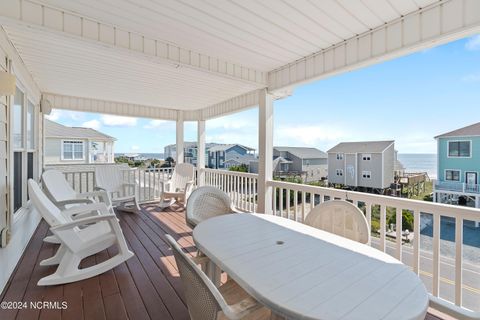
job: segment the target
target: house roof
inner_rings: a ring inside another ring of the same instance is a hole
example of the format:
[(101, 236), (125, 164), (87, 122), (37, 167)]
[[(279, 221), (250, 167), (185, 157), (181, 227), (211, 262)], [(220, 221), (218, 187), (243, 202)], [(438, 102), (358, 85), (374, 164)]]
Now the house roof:
[(318, 149), (309, 147), (294, 147), (278, 146), (273, 149), (279, 152), (288, 152), (297, 157), (303, 159), (325, 158), (328, 158), (327, 153), (324, 152)]
[(338, 144), (326, 152), (330, 153), (369, 153), (367, 152), (375, 153), (382, 152), (392, 144), (394, 143), (394, 140), (389, 140), (387, 141), (371, 141), (349, 142), (343, 142)]
[(233, 162), (241, 164), (245, 164), (247, 165), (251, 162), (249, 161), (255, 160), (255, 157), (253, 155), (249, 154), (243, 155), (237, 154), (226, 159), (225, 162)]
[(209, 151), (215, 152), (218, 151), (225, 151), (235, 146), (238, 146), (248, 151), (253, 151), (256, 149), (239, 144), (218, 144), (220, 145), (216, 145), (209, 149)]
[(480, 136), (480, 122), (474, 124), (454, 130), (437, 136), (436, 135), (435, 139), (439, 138), (450, 137), (454, 137), (475, 136)]
[(103, 140), (112, 141), (116, 141), (117, 139), (113, 137), (100, 132), (96, 130), (90, 128), (74, 127), (70, 127), (54, 122), (50, 120), (46, 119), (45, 122), (45, 136), (48, 138), (55, 138), (78, 139)]

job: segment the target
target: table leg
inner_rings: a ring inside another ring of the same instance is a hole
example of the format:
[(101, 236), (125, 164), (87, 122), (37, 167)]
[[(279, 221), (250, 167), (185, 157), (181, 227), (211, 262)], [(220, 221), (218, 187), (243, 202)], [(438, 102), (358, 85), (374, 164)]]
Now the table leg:
[(221, 271), (219, 267), (211, 261), (207, 264), (207, 275), (211, 280), (216, 287), (219, 287), (221, 283), (220, 279), (221, 277)]

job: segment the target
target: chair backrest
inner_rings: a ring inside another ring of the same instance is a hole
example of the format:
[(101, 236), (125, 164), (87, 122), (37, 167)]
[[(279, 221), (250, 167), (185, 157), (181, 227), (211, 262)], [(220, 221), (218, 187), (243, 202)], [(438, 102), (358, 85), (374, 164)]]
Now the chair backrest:
[(209, 218), (220, 215), (232, 213), (231, 201), (228, 195), (221, 190), (210, 186), (204, 186), (198, 188), (192, 192), (187, 202), (186, 211), (186, 221), (189, 226), (193, 228), (199, 223)]
[(56, 202), (68, 200), (76, 198), (76, 193), (65, 178), (65, 175), (61, 171), (52, 169), (53, 170), (48, 170), (43, 173), (42, 176), (43, 185), (47, 194), (52, 200)]
[(172, 175), (170, 182), (171, 180), (171, 187), (173, 188), (170, 190), (174, 192), (178, 190), (176, 189), (183, 190), (184, 190), (187, 183), (188, 182), (194, 180), (195, 168), (192, 164), (186, 163), (180, 163), (175, 166)]
[(176, 241), (168, 234), (166, 236), (172, 248), (173, 253), (182, 281), (186, 300), (191, 320), (206, 320), (217, 319), (218, 312), (228, 307), (223, 297), (208, 277), (201, 270), (183, 251)]
[(41, 189), (37, 182), (32, 179), (28, 179), (28, 190), (29, 196), (34, 206), (45, 220), (50, 226), (55, 226), (63, 224), (70, 222), (63, 214), (62, 216), (60, 209), (53, 204), (44, 193)]
[(120, 190), (124, 181), (124, 172), (122, 172), (126, 169), (119, 165), (103, 165), (99, 166), (95, 166), (95, 182), (97, 187), (104, 189), (108, 192), (114, 192)]
[(310, 226), (330, 232), (361, 243), (368, 244), (370, 243), (370, 229), (367, 221), (362, 211), (350, 202), (341, 200), (331, 200), (320, 204), (310, 211), (310, 212), (305, 219), (304, 223)]

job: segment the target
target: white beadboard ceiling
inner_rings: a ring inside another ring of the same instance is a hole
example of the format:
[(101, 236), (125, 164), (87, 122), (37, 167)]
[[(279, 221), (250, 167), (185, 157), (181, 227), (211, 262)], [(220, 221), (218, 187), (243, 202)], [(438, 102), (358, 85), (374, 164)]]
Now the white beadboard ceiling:
[[(103, 44), (49, 29), (44, 10), (40, 26), (13, 20), (2, 21), (2, 25), (42, 91), (63, 95), (114, 101), (182, 110), (194, 110), (206, 107), (266, 86), (266, 79), (258, 76), (330, 47), (429, 5), (440, 0), (164, 0), (23, 0), (23, 6), (30, 2), (83, 17), (83, 21), (90, 19), (97, 25), (103, 24), (176, 46), (208, 57), (208, 65), (211, 59), (218, 59), (241, 67), (248, 74), (241, 79), (223, 74), (167, 63), (144, 54)], [(20, 15), (25, 20), (29, 7), (24, 7)], [(19, 0), (3, 0), (14, 4)]]

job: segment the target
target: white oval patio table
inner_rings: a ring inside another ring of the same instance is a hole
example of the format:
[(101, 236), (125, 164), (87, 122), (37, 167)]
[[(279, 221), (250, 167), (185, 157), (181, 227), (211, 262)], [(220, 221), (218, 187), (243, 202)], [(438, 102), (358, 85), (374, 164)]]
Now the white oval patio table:
[(278, 314), (289, 319), (360, 319), (364, 320), (385, 319), (424, 319), (428, 306), (428, 294), (421, 280), (406, 266), (396, 259), (376, 249), (297, 222), (276, 216), (260, 214), (234, 214), (215, 217), (200, 223), (193, 231), (193, 236), (196, 246), (252, 296)]

